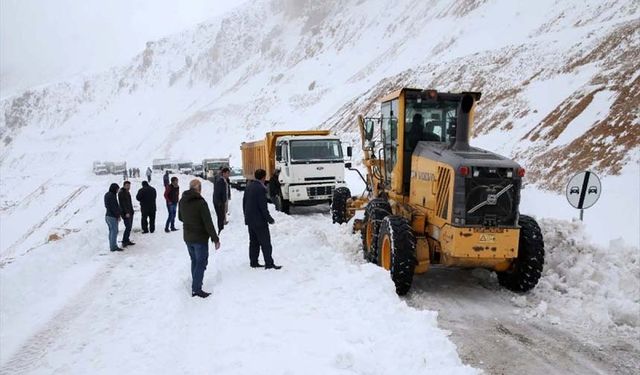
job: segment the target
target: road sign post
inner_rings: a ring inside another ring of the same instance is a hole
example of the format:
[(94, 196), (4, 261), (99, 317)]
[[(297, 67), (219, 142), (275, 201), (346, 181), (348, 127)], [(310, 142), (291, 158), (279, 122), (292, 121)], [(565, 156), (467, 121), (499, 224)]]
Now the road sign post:
[(588, 171), (583, 171), (573, 176), (566, 185), (566, 195), (569, 203), (575, 208), (580, 210), (580, 220), (583, 221), (584, 214), (584, 210), (594, 205), (598, 199), (601, 193), (601, 181), (595, 173)]

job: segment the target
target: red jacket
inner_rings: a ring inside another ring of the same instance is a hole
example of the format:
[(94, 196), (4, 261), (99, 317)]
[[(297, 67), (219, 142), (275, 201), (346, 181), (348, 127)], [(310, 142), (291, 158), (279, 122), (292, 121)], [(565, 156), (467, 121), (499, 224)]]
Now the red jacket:
[(171, 184), (170, 184), (165, 188), (164, 197), (168, 205), (170, 203), (177, 204), (179, 199), (179, 187), (175, 187)]

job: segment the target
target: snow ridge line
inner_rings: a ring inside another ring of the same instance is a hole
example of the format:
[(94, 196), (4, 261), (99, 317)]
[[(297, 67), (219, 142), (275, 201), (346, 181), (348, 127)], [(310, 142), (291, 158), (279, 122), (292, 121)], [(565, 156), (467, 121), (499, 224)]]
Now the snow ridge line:
[(21, 237), (10, 246), (7, 249), (0, 260), (0, 269), (4, 268), (8, 264), (12, 262), (15, 257), (12, 256), (18, 246), (19, 245), (30, 237), (35, 231), (39, 229), (53, 217), (58, 215), (63, 210), (83, 192), (88, 188), (88, 185), (82, 185), (76, 189), (59, 204), (55, 208), (42, 218), (42, 220), (33, 226)]
[(63, 332), (70, 324), (73, 321), (87, 310), (91, 304), (89, 302), (97, 296), (96, 292), (108, 279), (108, 274), (123, 261), (126, 257), (113, 257), (112, 260), (105, 264), (102, 269), (89, 279), (78, 293), (63, 307), (54, 315), (50, 319), (41, 329), (30, 337), (25, 342), (0, 369), (0, 374), (23, 374), (27, 373), (31, 370), (38, 367), (40, 361), (46, 354), (51, 345), (61, 336)]

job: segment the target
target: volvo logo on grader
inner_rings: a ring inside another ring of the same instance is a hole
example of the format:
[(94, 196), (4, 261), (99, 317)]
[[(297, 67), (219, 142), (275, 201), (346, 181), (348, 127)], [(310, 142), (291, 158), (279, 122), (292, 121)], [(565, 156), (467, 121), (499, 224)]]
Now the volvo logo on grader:
[[(424, 273), (434, 264), (459, 267), (480, 267), (496, 271), (501, 286), (514, 291), (525, 292), (535, 287), (541, 275), (544, 259), (544, 245), (541, 230), (534, 219), (519, 213), (520, 192), (525, 171), (519, 164), (502, 156), (469, 145), (469, 136), (476, 104), (482, 95), (478, 92), (446, 93), (405, 87), (382, 98), (380, 118), (357, 117), (367, 175), (361, 177), (367, 187), (361, 196), (352, 196), (347, 188), (339, 188), (334, 191), (331, 209), (333, 221), (342, 225), (354, 217), (357, 209), (364, 209), (363, 219), (354, 219), (354, 231), (361, 232), (364, 258), (388, 270), (399, 296), (409, 292), (415, 274)], [(433, 195), (433, 200), (424, 199), (426, 194)], [(412, 186), (418, 179), (420, 186)], [(482, 158), (473, 157), (482, 154)]]

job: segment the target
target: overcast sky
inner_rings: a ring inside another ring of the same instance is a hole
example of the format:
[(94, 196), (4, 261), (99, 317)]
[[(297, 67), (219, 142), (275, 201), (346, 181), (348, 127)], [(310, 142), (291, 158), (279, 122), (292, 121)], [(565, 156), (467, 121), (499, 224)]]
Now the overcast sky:
[(0, 83), (1, 97), (13, 91), (60, 80), (80, 73), (100, 71), (127, 61), (144, 48), (146, 41), (154, 40), (190, 27), (198, 23), (229, 11), (247, 0), (31, 0), (0, 0)]

